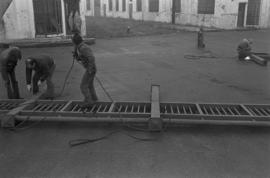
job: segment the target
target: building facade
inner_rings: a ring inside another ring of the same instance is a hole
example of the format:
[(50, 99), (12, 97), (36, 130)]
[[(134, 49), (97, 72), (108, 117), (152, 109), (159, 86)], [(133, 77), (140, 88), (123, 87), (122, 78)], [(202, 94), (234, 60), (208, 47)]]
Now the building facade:
[(230, 29), (250, 27), (250, 26), (262, 28), (266, 28), (270, 27), (270, 0), (86, 0), (86, 15), (93, 16), (101, 16), (114, 17), (129, 18), (137, 20), (156, 21), (180, 24), (187, 25), (191, 25), (221, 28), (224, 29)]
[(0, 40), (9, 39), (13, 39), (34, 38), (38, 36), (65, 36), (71, 33), (71, 26), (72, 18), (75, 14), (80, 16), (81, 20), (81, 30), (82, 36), (86, 34), (85, 16), (92, 16), (117, 17), (148, 21), (155, 21), (179, 24), (212, 27), (226, 29), (244, 28), (249, 27), (270, 28), (270, 0), (0, 0)]
[(57, 36), (65, 36), (71, 33), (71, 26), (72, 18), (75, 14), (81, 16), (81, 31), (82, 35), (86, 35), (85, 16), (86, 0), (1, 0), (0, 15), (1, 20), (0, 27), (0, 40), (2, 41), (6, 39), (15, 39), (34, 38), (38, 36), (44, 37)]

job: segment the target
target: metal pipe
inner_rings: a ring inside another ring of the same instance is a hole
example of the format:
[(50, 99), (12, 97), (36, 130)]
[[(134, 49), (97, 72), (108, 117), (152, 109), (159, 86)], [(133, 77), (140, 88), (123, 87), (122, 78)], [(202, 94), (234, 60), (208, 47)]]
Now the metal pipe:
[(43, 119), (45, 120), (43, 121), (56, 122), (93, 122), (97, 123), (102, 122), (100, 123), (113, 122), (126, 122), (139, 123), (146, 122), (150, 119), (148, 118), (126, 118), (108, 117), (67, 117), (47, 116), (49, 117), (43, 116), (24, 116), (18, 115), (14, 118), (18, 121), (23, 121), (26, 119), (29, 121), (39, 121)]
[[(18, 115), (14, 118), (18, 121), (23, 121), (27, 119), (30, 121), (34, 121), (35, 122), (40, 121), (44, 119), (44, 121), (53, 122), (80, 122), (99, 123), (121, 123), (125, 122), (136, 123), (148, 123), (149, 119), (150, 118), (127, 118), (105, 117), (60, 117), (52, 116), (54, 117), (36, 116), (22, 116)], [(211, 125), (232, 126), (265, 126), (269, 127), (270, 126), (270, 122), (268, 121), (247, 121), (225, 120), (217, 120), (219, 121), (211, 120), (202, 120), (180, 119), (171, 119), (165, 118), (163, 119), (162, 120), (163, 124), (177, 126), (178, 124), (181, 125), (185, 124), (204, 125)]]

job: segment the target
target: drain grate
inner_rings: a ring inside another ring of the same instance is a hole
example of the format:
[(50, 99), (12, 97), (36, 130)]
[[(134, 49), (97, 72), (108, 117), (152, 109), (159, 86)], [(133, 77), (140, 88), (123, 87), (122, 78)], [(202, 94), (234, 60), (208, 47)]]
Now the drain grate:
[(161, 103), (160, 107), (161, 114), (166, 114), (183, 115), (190, 115), (195, 114), (195, 115), (199, 114), (199, 111), (196, 105), (197, 104), (192, 104), (176, 103)]
[(59, 111), (65, 106), (67, 102), (65, 101), (38, 101), (36, 102), (31, 104), (25, 108), (24, 107), (24, 111), (33, 112), (55, 112)]
[(64, 112), (71, 112), (78, 113), (82, 112), (87, 113), (105, 113), (109, 112), (110, 106), (111, 108), (111, 103), (109, 102), (98, 102), (94, 104), (94, 105), (87, 108), (82, 108), (81, 106), (83, 103), (84, 102), (74, 101), (70, 103), (64, 110)]
[(270, 116), (270, 105), (245, 105), (245, 106), (252, 115), (257, 116), (265, 116), (263, 117), (267, 116)]
[(6, 111), (5, 112), (13, 109), (17, 107), (22, 103), (25, 101), (23, 100), (0, 100), (0, 111), (4, 111), (2, 112)]
[(221, 104), (199, 104), (199, 106), (203, 114), (208, 115), (226, 116), (245, 116), (249, 115), (247, 111), (240, 105)]
[(119, 103), (115, 103), (113, 108), (112, 112), (116, 113), (120, 113), (122, 114), (126, 113), (133, 114), (150, 114), (151, 112), (151, 105), (150, 103), (146, 103), (126, 102), (117, 102)]

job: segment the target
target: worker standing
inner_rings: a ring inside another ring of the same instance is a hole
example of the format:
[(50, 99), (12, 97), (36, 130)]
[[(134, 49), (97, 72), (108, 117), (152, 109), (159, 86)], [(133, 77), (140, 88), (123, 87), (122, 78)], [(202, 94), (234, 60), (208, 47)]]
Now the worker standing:
[(198, 31), (198, 37), (197, 46), (200, 50), (201, 49), (205, 48), (204, 39), (204, 32), (203, 27), (200, 27)]
[[(39, 92), (39, 88), (45, 80), (46, 82), (47, 88), (45, 93), (39, 98), (42, 99), (53, 99), (54, 97), (54, 85), (52, 81), (52, 77), (56, 66), (52, 57), (45, 55), (38, 55), (40, 56), (36, 56), (28, 57), (25, 62), (26, 64), (26, 74), (27, 90), (30, 92), (32, 90), (34, 95), (35, 94)], [(32, 72), (34, 69), (35, 73), (32, 78)], [(32, 86), (31, 83), (31, 79), (32, 81)]]
[(7, 94), (9, 99), (21, 99), (20, 96), (19, 90), (18, 83), (16, 79), (15, 70), (18, 60), (21, 60), (22, 56), (21, 51), (18, 47), (8, 47), (8, 48), (3, 50), (0, 55), (0, 68), (2, 77), (5, 83), (6, 91), (7, 89)]
[(252, 55), (251, 49), (252, 51), (251, 44), (252, 44), (252, 40), (245, 39), (244, 38), (240, 44), (239, 44), (237, 48), (238, 54), (238, 56), (239, 60), (250, 59), (251, 53)]
[(91, 49), (88, 45), (84, 43), (82, 37), (77, 33), (76, 32), (73, 36), (72, 41), (74, 45), (74, 58), (85, 68), (85, 72), (82, 78), (80, 86), (81, 91), (84, 96), (84, 103), (81, 107), (89, 107), (95, 103), (98, 99), (94, 86), (94, 79), (97, 71), (95, 62), (95, 58)]

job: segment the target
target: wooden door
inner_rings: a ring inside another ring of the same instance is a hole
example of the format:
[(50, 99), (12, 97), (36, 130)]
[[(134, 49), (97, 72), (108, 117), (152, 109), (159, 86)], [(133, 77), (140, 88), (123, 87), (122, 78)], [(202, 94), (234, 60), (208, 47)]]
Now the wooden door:
[(129, 18), (132, 19), (133, 17), (133, 4), (131, 3), (129, 3)]
[(237, 27), (244, 27), (245, 13), (246, 7), (246, 3), (239, 3), (238, 14)]

